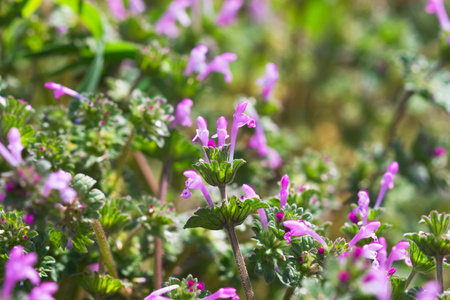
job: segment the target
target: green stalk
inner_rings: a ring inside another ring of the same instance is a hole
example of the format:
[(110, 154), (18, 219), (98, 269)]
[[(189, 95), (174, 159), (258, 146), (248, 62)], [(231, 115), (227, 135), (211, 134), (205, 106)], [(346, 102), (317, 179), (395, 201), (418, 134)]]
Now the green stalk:
[(405, 285), (405, 289), (406, 291), (410, 283), (414, 277), (417, 273), (416, 268), (415, 270), (414, 266), (410, 273), (406, 281)]
[(437, 281), (439, 282), (440, 286), (440, 292), (438, 293), (443, 293), (444, 289), (443, 274), (443, 259), (444, 257), (440, 255), (436, 255), (435, 257), (436, 263), (436, 273)]
[(290, 300), (292, 296), (293, 295), (296, 288), (294, 287), (288, 287), (286, 290), (282, 300)]
[(225, 227), (228, 237), (230, 241), (234, 256), (238, 269), (240, 277), (246, 296), (246, 300), (253, 300), (255, 299), (250, 280), (245, 264), (244, 259), (240, 250), (239, 243), (236, 234), (234, 224), (227, 224)]
[(110, 275), (117, 279), (119, 278), (116, 270), (115, 265), (109, 246), (105, 233), (99, 221), (95, 219), (92, 219), (92, 221), (91, 225), (93, 229), (97, 239), (101, 253), (106, 265), (106, 267)]
[(118, 160), (117, 166), (112, 186), (113, 190), (117, 184), (119, 179), (121, 176), (122, 171), (132, 146), (133, 141), (135, 136), (135, 132), (134, 128), (132, 128), (125, 145), (122, 150), (121, 154)]

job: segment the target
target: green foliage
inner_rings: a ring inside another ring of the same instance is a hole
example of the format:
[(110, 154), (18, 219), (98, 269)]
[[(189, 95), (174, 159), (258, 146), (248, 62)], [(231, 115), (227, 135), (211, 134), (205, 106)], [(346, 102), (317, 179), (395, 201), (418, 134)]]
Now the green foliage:
[(447, 234), (449, 230), (450, 224), (450, 215), (445, 213), (439, 213), (436, 211), (432, 211), (429, 216), (422, 216), (422, 218), (419, 223), (420, 224), (426, 224), (433, 235), (438, 238), (444, 234)]
[(430, 272), (434, 270), (436, 266), (435, 260), (431, 257), (424, 254), (418, 247), (415, 242), (411, 241), (410, 242), (409, 256), (413, 267), (416, 271), (423, 273), (427, 273)]
[(180, 279), (172, 277), (169, 278), (168, 282), (166, 282), (165, 286), (175, 285), (179, 285), (179, 287), (167, 293), (169, 298), (175, 300), (186, 300), (201, 299), (211, 294), (209, 291), (198, 287), (204, 285), (198, 279), (189, 274), (186, 278)]
[(22, 100), (17, 100), (12, 97), (6, 97), (5, 100), (6, 105), (4, 106), (0, 104), (0, 141), (4, 142), (7, 141), (6, 137), (10, 130), (14, 127), (18, 129), (21, 134), (22, 143), (26, 146), (28, 142), (28, 138), (32, 137), (35, 133), (31, 126), (26, 124), (32, 116), (34, 111), (29, 104)]
[(262, 208), (268, 208), (268, 205), (258, 199), (247, 199), (240, 201), (236, 196), (232, 196), (228, 201), (222, 202), (221, 206), (214, 206), (210, 208), (201, 208), (196, 211), (193, 216), (189, 218), (184, 228), (195, 228), (199, 227), (211, 230), (219, 230), (228, 225), (233, 226), (237, 226), (243, 223), (248, 216), (256, 210)]
[(115, 232), (122, 228), (126, 223), (130, 221), (130, 215), (122, 212), (122, 207), (125, 200), (124, 197), (120, 199), (113, 199), (109, 201), (104, 205), (100, 211), (100, 216), (99, 220), (103, 228), (107, 234)]
[(84, 273), (74, 276), (74, 279), (82, 286), (84, 290), (90, 294), (96, 299), (102, 298), (102, 297), (115, 294), (121, 289), (127, 286), (119, 280), (114, 278), (109, 275), (102, 275), (97, 272), (93, 273)]

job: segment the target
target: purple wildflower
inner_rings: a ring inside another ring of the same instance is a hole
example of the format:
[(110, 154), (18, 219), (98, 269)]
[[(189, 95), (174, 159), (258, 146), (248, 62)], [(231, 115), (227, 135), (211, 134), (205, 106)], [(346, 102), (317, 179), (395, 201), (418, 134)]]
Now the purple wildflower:
[(195, 171), (193, 170), (186, 170), (183, 174), (188, 178), (186, 182), (185, 181), (186, 187), (182, 194), (181, 195), (184, 199), (188, 199), (191, 195), (190, 189), (200, 189), (203, 194), (209, 205), (209, 206), (213, 206), (213, 203), (208, 191), (205, 186), (200, 175)]
[(391, 189), (395, 186), (394, 185), (393, 181), (398, 170), (398, 163), (395, 161), (389, 165), (387, 170), (383, 177), (383, 178), (380, 183), (382, 185), (375, 205), (374, 208), (376, 208), (380, 207), (381, 203), (386, 192), (388, 188)]
[(108, 6), (110, 11), (114, 17), (115, 18), (118, 20), (124, 20), (126, 17), (127, 12), (124, 6), (123, 0), (107, 0)]
[(350, 278), (350, 273), (348, 271), (342, 270), (344, 271), (340, 271), (338, 275), (339, 279), (340, 282), (342, 283), (346, 283)]
[(208, 51), (208, 47), (204, 45), (200, 44), (192, 49), (190, 55), (189, 60), (184, 73), (186, 76), (191, 74), (193, 72), (200, 74), (205, 71), (207, 66), (206, 61), (206, 54)]
[(244, 114), (244, 112), (247, 106), (248, 102), (247, 100), (246, 100), (239, 102), (236, 108), (236, 113), (234, 113), (233, 118), (233, 122), (231, 138), (230, 147), (230, 161), (232, 162), (233, 160), (236, 141), (238, 129), (243, 126), (248, 125), (248, 129), (249, 128), (255, 127), (255, 120), (246, 114)]
[(55, 189), (59, 191), (61, 197), (65, 203), (69, 203), (73, 201), (76, 197), (76, 193), (74, 189), (68, 186), (72, 179), (70, 173), (60, 170), (50, 174), (44, 184), (43, 191), (43, 195), (47, 198), (50, 194), (51, 190)]
[[(435, 13), (440, 23), (441, 27), (444, 31), (449, 32), (450, 30), (450, 21), (445, 8), (443, 0), (428, 0), (428, 1), (427, 5), (425, 9), (427, 13)], [(448, 38), (447, 39), (447, 43), (450, 43), (450, 37)]]
[(351, 212), (355, 215), (359, 214), (361, 216), (363, 225), (364, 227), (367, 223), (368, 209), (370, 201), (367, 191), (362, 190), (358, 192), (359, 201), (358, 199), (358, 207), (357, 207)]
[(208, 64), (204, 71), (199, 74), (198, 79), (202, 81), (203, 80), (212, 72), (222, 73), (224, 76), (224, 80), (228, 83), (232, 81), (232, 74), (229, 67), (229, 64), (237, 59), (237, 55), (236, 54), (227, 52), (217, 56)]
[(38, 286), (34, 287), (31, 291), (30, 296), (29, 294), (28, 300), (55, 300), (55, 298), (51, 295), (58, 291), (58, 284), (54, 282), (45, 282)]
[(203, 117), (199, 116), (197, 119), (197, 122), (198, 128), (196, 131), (196, 135), (192, 140), (192, 141), (196, 141), (199, 138), (201, 140), (204, 147), (207, 147), (209, 139), (209, 132), (207, 128), (207, 123), (205, 119)]
[(437, 157), (444, 156), (448, 153), (447, 152), (445, 148), (441, 146), (436, 147), (433, 151), (433, 156)]
[(270, 6), (267, 0), (251, 0), (249, 6), (250, 14), (251, 18), (257, 22), (262, 23), (268, 19), (270, 11)]
[(368, 294), (372, 294), (376, 296), (378, 300), (391, 300), (391, 295), (390, 286), (388, 281), (388, 277), (384, 272), (377, 270), (371, 269), (363, 278), (360, 284), (360, 288), (364, 293)]
[[(245, 200), (246, 199), (256, 198), (260, 200), (262, 199), (260, 197), (251, 186), (246, 184), (243, 184), (242, 188), (246, 196)], [(259, 214), (261, 219), (261, 222), (265, 230), (268, 230), (268, 224), (267, 217), (263, 208), (261, 208), (257, 210)]]
[(17, 128), (14, 127), (9, 131), (8, 136), (9, 143), (8, 147), (5, 147), (0, 141), (0, 154), (10, 165), (14, 167), (18, 165), (22, 160), (22, 156), (21, 153), (24, 148), (24, 147), (21, 142), (21, 138), (20, 133)]
[(136, 15), (140, 14), (145, 11), (146, 6), (143, 0), (129, 0), (129, 10), (131, 14)]
[(46, 82), (44, 86), (49, 89), (55, 90), (53, 91), (54, 95), (57, 100), (63, 95), (66, 94), (72, 97), (79, 98), (77, 99), (82, 99), (83, 97), (82, 95), (73, 90), (59, 84), (52, 82)]
[(280, 208), (282, 208), (286, 205), (287, 201), (287, 197), (289, 194), (289, 179), (288, 175), (284, 175), (281, 180), (280, 200)]
[(5, 106), (6, 106), (6, 100), (2, 97), (0, 95), (0, 105)]
[(185, 127), (190, 127), (192, 126), (192, 122), (190, 118), (191, 110), (192, 104), (193, 106), (193, 101), (190, 99), (183, 99), (177, 106), (176, 108), (175, 117), (171, 125), (171, 128), (175, 128), (178, 124)]
[(219, 299), (232, 298), (232, 300), (238, 300), (240, 299), (236, 292), (236, 290), (235, 288), (228, 287), (224, 288), (221, 288), (216, 292), (202, 299), (205, 300), (212, 300)]
[(24, 220), (24, 223), (28, 225), (31, 225), (34, 221), (34, 215), (30, 213), (28, 214), (27, 214)]
[(178, 37), (179, 31), (175, 21), (179, 21), (181, 25), (185, 27), (190, 25), (191, 21), (189, 17), (186, 12), (186, 8), (192, 5), (192, 0), (174, 0), (169, 6), (166, 12), (160, 18), (155, 25), (155, 30), (158, 34), (165, 35), (172, 38)]
[(394, 261), (399, 260), (404, 260), (408, 266), (412, 266), (411, 262), (408, 255), (408, 251), (405, 249), (410, 246), (408, 241), (401, 241), (397, 243), (397, 245), (393, 246), (388, 257), (387, 254), (386, 243), (385, 238), (381, 237), (378, 243), (372, 243), (363, 247), (366, 251), (364, 257), (374, 260), (372, 266), (374, 269), (378, 269), (386, 272), (391, 275), (395, 273), (395, 269), (391, 268)]
[(276, 213), (276, 218), (278, 222), (281, 222), (284, 218), (284, 214), (283, 212), (280, 212)]
[(362, 247), (362, 256), (368, 259), (374, 260), (372, 266), (376, 269), (379, 264), (379, 263), (377, 259), (378, 251), (382, 249), (383, 247), (383, 245), (379, 243), (374, 242), (374, 243), (367, 244)]
[(216, 144), (214, 140), (209, 140), (208, 143), (208, 147), (211, 147), (216, 148)]
[(160, 296), (179, 287), (178, 285), (172, 285), (153, 291), (151, 294), (144, 298), (144, 300), (173, 300), (171, 299), (166, 297)]
[(359, 222), (359, 218), (357, 214), (352, 212), (348, 214), (348, 218), (352, 223), (357, 224)]
[(279, 77), (278, 69), (276, 65), (273, 63), (268, 63), (266, 66), (264, 76), (256, 81), (256, 84), (262, 87), (262, 99), (264, 100), (268, 100)]
[(196, 288), (198, 290), (204, 290), (205, 285), (204, 284), (203, 282), (198, 282)]
[(433, 300), (438, 299), (438, 295), (440, 294), (440, 284), (436, 281), (429, 281), (424, 285), (422, 289), (417, 295), (416, 300)]
[(239, 11), (243, 4), (243, 0), (225, 0), (223, 4), (222, 8), (216, 20), (216, 25), (221, 26), (226, 26), (236, 21), (238, 11)]
[(293, 236), (299, 236), (307, 234), (310, 235), (326, 249), (328, 249), (328, 247), (326, 243), (320, 235), (319, 235), (313, 230), (309, 227), (311, 225), (302, 220), (289, 220), (283, 222), (284, 226), (290, 229), (284, 236), (284, 239), (287, 240), (287, 243), (290, 243), (292, 235)]
[(217, 124), (217, 133), (211, 137), (214, 138), (218, 138), (218, 146), (221, 147), (225, 144), (225, 141), (229, 136), (227, 132), (227, 121), (225, 117), (222, 116), (218, 119)]
[(372, 238), (376, 241), (378, 240), (376, 236), (375, 231), (380, 227), (381, 223), (378, 221), (374, 221), (370, 222), (366, 225), (361, 227), (359, 231), (355, 236), (350, 242), (348, 247), (349, 249), (353, 247), (359, 240), (371, 237)]
[(2, 294), (2, 299), (8, 299), (16, 283), (16, 282), (28, 279), (35, 285), (40, 283), (40, 278), (36, 270), (32, 266), (36, 263), (37, 259), (36, 253), (32, 253), (24, 254), (23, 247), (19, 245), (13, 248), (9, 255), (9, 259), (5, 265), (5, 274)]

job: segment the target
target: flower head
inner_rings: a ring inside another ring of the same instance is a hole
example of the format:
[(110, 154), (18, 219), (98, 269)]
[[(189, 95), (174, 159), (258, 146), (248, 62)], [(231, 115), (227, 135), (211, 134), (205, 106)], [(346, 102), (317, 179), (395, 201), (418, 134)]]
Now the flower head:
[(380, 227), (381, 223), (378, 221), (373, 221), (371, 222), (370, 222), (366, 225), (361, 227), (359, 231), (355, 236), (350, 242), (349, 245), (349, 249), (353, 247), (359, 240), (371, 237), (372, 238), (376, 241), (378, 240), (375, 231)]
[(224, 288), (221, 288), (216, 292), (202, 299), (205, 300), (210, 300), (221, 299), (232, 298), (232, 300), (239, 300), (239, 296), (237, 295), (236, 290), (235, 288), (228, 287)]
[(280, 207), (282, 208), (286, 205), (287, 201), (287, 197), (289, 194), (289, 179), (288, 175), (284, 175), (281, 180), (280, 200)]
[(236, 108), (236, 113), (234, 113), (233, 118), (233, 122), (231, 138), (230, 147), (230, 161), (233, 161), (234, 152), (237, 135), (238, 129), (243, 126), (247, 125), (249, 129), (250, 128), (255, 127), (255, 120), (248, 115), (244, 113), (245, 110), (248, 104), (248, 100), (246, 100), (239, 102)]
[(129, 0), (129, 9), (131, 13), (131, 14), (136, 15), (140, 14), (145, 11), (145, 2), (144, 4), (143, 0)]
[(107, 1), (109, 8), (110, 11), (115, 18), (119, 20), (125, 20), (127, 12), (124, 6), (123, 0), (107, 0)]
[(192, 72), (199, 73), (199, 74), (205, 71), (207, 66), (206, 61), (206, 54), (208, 51), (208, 47), (204, 45), (200, 44), (192, 49), (190, 55), (189, 60), (184, 73), (186, 75), (190, 75)]
[(50, 89), (54, 90), (54, 95), (57, 100), (63, 95), (66, 94), (72, 97), (79, 98), (77, 99), (82, 99), (83, 97), (82, 95), (75, 91), (59, 84), (52, 82), (46, 82), (44, 86), (49, 89)]
[(236, 17), (239, 10), (242, 6), (243, 4), (243, 0), (225, 0), (223, 4), (222, 8), (216, 20), (216, 24), (219, 26), (225, 26), (230, 24), (236, 21)]
[(381, 188), (375, 205), (374, 208), (378, 208), (380, 206), (384, 196), (388, 188), (391, 189), (395, 186), (394, 185), (393, 181), (398, 170), (398, 164), (395, 160), (388, 167), (386, 172), (383, 177), (383, 178), (380, 183), (381, 183)]
[(206, 147), (208, 146), (209, 136), (209, 132), (207, 128), (207, 123), (205, 119), (203, 117), (199, 116), (197, 119), (197, 122), (198, 128), (196, 131), (196, 135), (193, 139), (192, 141), (196, 141), (199, 138), (202, 142), (203, 146)]
[(368, 209), (370, 201), (368, 193), (366, 191), (362, 190), (363, 191), (359, 191), (358, 195), (359, 199), (358, 202), (358, 207), (355, 208), (352, 212), (355, 217), (358, 213), (361, 217), (364, 225), (368, 224), (367, 223), (367, 221)]
[(36, 253), (32, 253), (24, 254), (22, 246), (15, 246), (11, 251), (9, 255), (9, 259), (5, 265), (5, 272), (3, 288), (2, 295), (2, 299), (8, 299), (16, 283), (16, 282), (28, 279), (35, 285), (40, 283), (40, 278), (37, 272), (33, 267), (37, 260), (37, 256)]
[(225, 117), (222, 116), (218, 119), (217, 124), (217, 133), (211, 137), (214, 138), (218, 138), (218, 146), (220, 147), (224, 145), (225, 143), (225, 141), (229, 136), (227, 132), (227, 121)]
[(310, 224), (309, 224), (302, 220), (289, 220), (283, 222), (284, 226), (291, 230), (284, 235), (284, 238), (289, 244), (292, 236), (301, 236), (306, 234), (310, 235), (326, 249), (328, 249), (328, 246), (321, 236), (316, 233), (315, 231), (310, 228)]
[(183, 175), (189, 178), (185, 181), (186, 187), (181, 196), (186, 199), (190, 197), (191, 195), (190, 189), (200, 189), (204, 196), (210, 206), (214, 205), (213, 204), (212, 200), (206, 187), (203, 182), (201, 177), (196, 171), (192, 170), (187, 170), (183, 173)]
[(167, 36), (171, 38), (178, 37), (179, 31), (175, 21), (179, 21), (181, 25), (185, 27), (190, 25), (191, 21), (189, 17), (186, 12), (186, 8), (192, 5), (192, 0), (174, 0), (169, 6), (167, 10), (161, 17), (155, 25), (155, 29), (156, 33)]
[(443, 147), (441, 146), (436, 147), (433, 151), (433, 156), (438, 157), (445, 156), (447, 154), (447, 150)]
[(70, 173), (60, 170), (50, 174), (44, 184), (43, 191), (43, 195), (47, 198), (50, 194), (51, 190), (55, 189), (59, 191), (61, 197), (65, 203), (69, 203), (73, 201), (76, 196), (76, 192), (73, 188), (69, 187), (69, 185), (72, 179)]
[(14, 127), (9, 131), (8, 136), (9, 143), (8, 147), (5, 147), (0, 141), (0, 154), (10, 165), (14, 167), (18, 165), (22, 160), (22, 154), (21, 154), (24, 147), (21, 142), (21, 136), (19, 130)]
[(199, 74), (198, 79), (202, 81), (203, 80), (212, 72), (221, 73), (224, 75), (224, 80), (228, 83), (232, 81), (232, 74), (229, 67), (229, 64), (237, 59), (237, 55), (233, 53), (228, 53), (228, 52), (217, 56), (208, 64), (204, 71)]
[[(260, 197), (250, 185), (244, 184), (243, 184), (242, 188), (246, 196), (245, 199), (254, 198), (256, 198), (260, 200)], [(257, 210), (260, 216), (261, 220), (261, 222), (265, 230), (268, 230), (268, 224), (267, 217), (263, 208), (261, 208)]]
[(363, 292), (367, 294), (371, 294), (376, 296), (378, 300), (390, 300), (391, 298), (390, 286), (388, 280), (388, 276), (383, 271), (371, 269), (363, 278), (360, 284), (360, 288)]
[(58, 288), (58, 284), (54, 282), (45, 282), (40, 285), (35, 287), (32, 289), (30, 294), (28, 300), (55, 300), (55, 298), (51, 295), (57, 292)]
[(256, 84), (262, 87), (262, 97), (264, 100), (268, 100), (279, 77), (278, 69), (276, 65), (273, 63), (268, 63), (266, 66), (265, 73), (263, 77), (258, 79), (256, 82)]
[(179, 285), (172, 285), (153, 291), (151, 294), (144, 298), (144, 300), (173, 300), (171, 299), (166, 297), (160, 296), (179, 287)]
[(450, 31), (450, 21), (445, 8), (443, 0), (428, 0), (428, 1), (427, 5), (425, 9), (427, 13), (434, 14), (437, 16), (440, 23), (442, 29), (446, 31)]
[(191, 108), (194, 102), (190, 99), (183, 99), (177, 106), (176, 108), (175, 117), (171, 125), (171, 128), (175, 128), (178, 124), (185, 127), (189, 127), (192, 126), (192, 122), (190, 118)]
[(433, 300), (437, 299), (439, 293), (440, 295), (440, 284), (436, 281), (429, 281), (424, 285), (422, 289), (417, 295), (416, 300)]

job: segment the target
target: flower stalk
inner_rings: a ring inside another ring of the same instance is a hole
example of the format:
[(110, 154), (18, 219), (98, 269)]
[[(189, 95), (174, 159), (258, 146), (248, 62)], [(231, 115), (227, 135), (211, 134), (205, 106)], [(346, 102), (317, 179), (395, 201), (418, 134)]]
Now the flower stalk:
[(116, 270), (115, 265), (109, 246), (105, 233), (99, 221), (95, 219), (92, 219), (92, 221), (91, 225), (93, 229), (99, 245), (100, 251), (105, 262), (105, 264), (109, 274), (115, 278), (119, 278)]
[(439, 293), (443, 293), (444, 289), (443, 272), (443, 261), (444, 257), (441, 255), (437, 255), (435, 256), (436, 264), (436, 277), (438, 282), (440, 286), (439, 289)]

